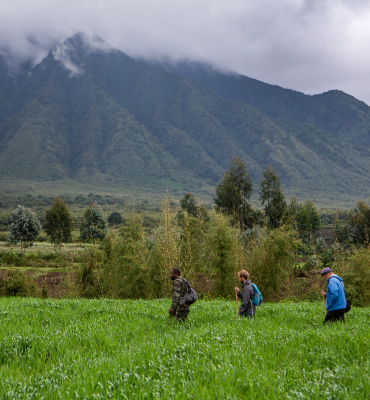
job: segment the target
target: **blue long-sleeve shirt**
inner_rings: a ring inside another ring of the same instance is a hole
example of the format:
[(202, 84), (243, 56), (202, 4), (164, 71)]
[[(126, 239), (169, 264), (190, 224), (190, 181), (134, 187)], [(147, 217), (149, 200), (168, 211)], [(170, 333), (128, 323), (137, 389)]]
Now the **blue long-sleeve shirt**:
[(332, 311), (346, 308), (346, 300), (344, 286), (342, 279), (339, 276), (333, 275), (327, 280), (327, 286), (326, 305), (327, 311)]

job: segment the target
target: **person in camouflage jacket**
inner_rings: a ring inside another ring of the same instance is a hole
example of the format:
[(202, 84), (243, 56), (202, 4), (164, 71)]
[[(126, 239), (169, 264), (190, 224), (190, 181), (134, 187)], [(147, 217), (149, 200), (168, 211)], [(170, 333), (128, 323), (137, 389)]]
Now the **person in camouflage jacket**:
[(170, 271), (170, 277), (173, 281), (172, 300), (172, 304), (169, 310), (170, 318), (173, 317), (177, 320), (185, 321), (187, 317), (191, 307), (187, 304), (180, 305), (180, 300), (186, 293), (186, 286), (184, 281), (181, 277), (181, 271), (177, 268), (175, 268)]

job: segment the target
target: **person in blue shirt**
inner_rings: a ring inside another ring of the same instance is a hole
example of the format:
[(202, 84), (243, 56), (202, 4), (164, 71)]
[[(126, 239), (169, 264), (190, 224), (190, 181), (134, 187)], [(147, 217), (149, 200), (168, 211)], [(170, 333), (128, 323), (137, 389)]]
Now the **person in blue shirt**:
[(327, 292), (321, 291), (321, 295), (326, 299), (326, 306), (327, 312), (325, 317), (324, 324), (330, 321), (340, 321), (345, 322), (344, 316), (346, 308), (346, 300), (344, 287), (343, 280), (332, 272), (331, 268), (327, 267), (321, 270), (321, 274), (327, 281)]

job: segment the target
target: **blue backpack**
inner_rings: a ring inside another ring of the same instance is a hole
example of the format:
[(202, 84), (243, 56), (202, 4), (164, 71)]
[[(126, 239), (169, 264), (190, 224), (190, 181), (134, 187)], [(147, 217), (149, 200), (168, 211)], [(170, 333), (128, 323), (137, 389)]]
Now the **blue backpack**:
[(263, 300), (263, 298), (262, 294), (258, 288), (253, 282), (252, 285), (252, 286), (254, 290), (254, 296), (251, 300), (253, 305), (258, 306), (260, 306)]

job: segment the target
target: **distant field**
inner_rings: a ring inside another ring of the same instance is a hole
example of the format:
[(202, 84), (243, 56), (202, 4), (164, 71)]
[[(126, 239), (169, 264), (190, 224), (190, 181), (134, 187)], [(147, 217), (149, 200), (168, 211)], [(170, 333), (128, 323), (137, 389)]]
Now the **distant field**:
[(237, 319), (235, 315), (235, 303), (224, 301), (198, 301), (192, 308), (187, 323), (172, 323), (166, 316), (171, 300), (137, 301), (99, 300), (54, 300), (2, 298), (0, 302), (0, 399), (67, 399), (71, 398), (168, 399), (370, 399), (370, 338), (368, 332), (370, 310), (354, 308), (350, 311), (345, 325), (322, 326), (323, 314), (322, 303), (285, 303), (263, 305), (253, 321)]

